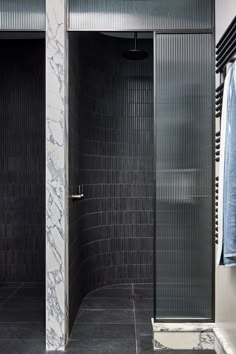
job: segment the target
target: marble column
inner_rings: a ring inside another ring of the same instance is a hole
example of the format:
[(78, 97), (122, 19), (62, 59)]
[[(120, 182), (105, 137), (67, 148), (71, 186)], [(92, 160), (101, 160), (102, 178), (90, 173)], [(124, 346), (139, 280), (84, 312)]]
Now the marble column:
[(67, 43), (66, 4), (67, 0), (46, 0), (46, 109), (46, 348), (48, 351), (55, 350), (64, 350), (67, 341), (68, 333), (68, 221), (68, 133), (67, 76), (67, 54), (68, 56)]

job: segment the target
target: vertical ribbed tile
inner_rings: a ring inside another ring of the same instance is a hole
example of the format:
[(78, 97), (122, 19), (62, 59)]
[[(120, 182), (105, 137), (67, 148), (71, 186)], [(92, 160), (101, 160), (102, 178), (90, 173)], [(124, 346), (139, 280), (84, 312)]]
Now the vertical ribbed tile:
[[(96, 33), (84, 34), (70, 33), (69, 50), (70, 55), (69, 112), (69, 151), (69, 173), (71, 193), (78, 193), (78, 184), (84, 184), (84, 199), (77, 201), (70, 201), (70, 242), (69, 246), (70, 268), (70, 328), (72, 327), (81, 299), (87, 292), (104, 285), (135, 282), (152, 282), (153, 228), (153, 79), (153, 38), (138, 41), (138, 45), (148, 51), (149, 59), (137, 62), (124, 60), (122, 52), (133, 46), (133, 40), (112, 37)], [(97, 53), (95, 61), (93, 53)]]
[(46, 18), (45, 13), (45, 0), (0, 0), (0, 30), (9, 31), (24, 31), (28, 30), (35, 31), (45, 31)]
[(67, 56), (68, 52), (67, 43), (67, 35), (65, 19), (66, 17), (66, 0), (46, 0), (46, 7), (47, 20), (46, 29), (46, 350), (64, 350), (67, 341), (68, 333), (68, 325), (67, 321), (68, 313), (68, 225), (68, 160), (67, 148), (68, 144), (67, 99), (68, 98), (67, 91), (68, 87), (67, 80)]
[(121, 0), (69, 0), (69, 29), (72, 30), (143, 30), (172, 29), (205, 29), (212, 28), (213, 12), (213, 0)]
[(212, 109), (213, 81), (212, 36), (205, 34), (199, 35), (191, 34), (157, 35), (155, 41), (156, 50), (155, 55), (155, 83), (156, 87), (155, 108), (155, 116), (156, 126), (155, 130), (156, 170), (156, 297), (156, 318), (197, 318), (212, 319), (212, 284), (213, 274), (212, 263), (213, 255), (212, 220), (212, 136), (213, 126)]
[(45, 40), (1, 40), (0, 72), (0, 169), (0, 268), (0, 282), (29, 282), (44, 281), (45, 277), (45, 63)]

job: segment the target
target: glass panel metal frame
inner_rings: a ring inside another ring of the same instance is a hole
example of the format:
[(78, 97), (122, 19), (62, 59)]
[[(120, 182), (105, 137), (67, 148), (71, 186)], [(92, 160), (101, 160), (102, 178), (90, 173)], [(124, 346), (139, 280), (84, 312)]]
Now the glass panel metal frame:
[[(154, 177), (155, 185), (154, 208), (154, 237), (153, 241), (154, 261), (154, 267), (153, 271), (154, 277), (154, 322), (213, 322), (215, 319), (215, 242), (214, 238), (215, 232), (215, 220), (214, 216), (215, 198), (215, 187), (214, 183), (215, 179), (215, 168), (214, 157), (215, 159), (214, 140), (215, 125), (214, 112), (215, 114), (214, 105), (215, 71), (214, 69), (215, 51), (215, 33), (214, 28), (210, 31), (198, 31), (194, 30), (190, 31), (180, 30), (173, 30), (166, 31), (158, 30), (153, 32), (153, 41), (154, 75), (154, 146)], [(211, 134), (212, 144), (212, 203), (212, 220), (209, 220), (212, 226), (211, 242), (212, 244), (212, 279), (211, 283), (212, 289), (212, 303), (211, 312), (212, 316), (210, 318), (192, 317), (170, 317), (172, 316), (161, 318), (163, 317), (157, 317), (158, 300), (156, 292), (156, 283), (157, 279), (156, 270), (156, 234), (158, 226), (156, 220), (156, 199), (157, 195), (156, 188), (156, 156), (157, 152), (156, 139), (157, 119), (158, 121), (156, 106), (156, 98), (157, 92), (156, 81), (155, 79), (157, 74), (156, 69), (156, 57), (157, 53), (156, 42), (156, 36), (160, 34), (201, 34), (206, 33), (211, 34), (212, 46), (211, 58), (212, 66), (211, 71), (211, 75), (212, 93), (211, 91), (212, 101), (211, 103), (212, 107), (212, 130)], [(213, 12), (212, 16), (214, 16), (214, 10)]]

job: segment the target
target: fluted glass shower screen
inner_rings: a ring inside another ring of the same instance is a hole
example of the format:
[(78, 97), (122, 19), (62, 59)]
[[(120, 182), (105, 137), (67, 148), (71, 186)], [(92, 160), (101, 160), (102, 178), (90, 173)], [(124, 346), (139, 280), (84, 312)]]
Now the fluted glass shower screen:
[(69, 22), (68, 26), (69, 30), (94, 31), (125, 31), (134, 30), (141, 31), (161, 29), (207, 29), (211, 28), (212, 20), (212, 6), (213, 0), (69, 0)]
[(155, 56), (154, 72), (155, 90), (155, 173), (156, 178), (155, 229), (155, 316), (156, 320), (188, 319), (211, 320), (213, 316), (213, 283), (212, 192), (213, 149), (212, 145), (213, 119), (213, 97), (214, 89), (212, 49), (213, 42), (211, 34), (154, 34)]
[(0, 31), (45, 31), (46, 25), (45, 0), (0, 0)]

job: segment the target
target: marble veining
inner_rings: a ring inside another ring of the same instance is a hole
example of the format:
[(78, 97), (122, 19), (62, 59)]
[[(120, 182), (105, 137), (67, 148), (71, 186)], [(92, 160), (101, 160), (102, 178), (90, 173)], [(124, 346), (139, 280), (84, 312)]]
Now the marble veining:
[(210, 350), (214, 348), (215, 344), (215, 336), (213, 332), (207, 331), (205, 332), (201, 332), (197, 335), (199, 335), (198, 345), (192, 349), (202, 350), (210, 349), (208, 350)]
[(216, 324), (212, 323), (154, 323), (152, 319), (154, 335), (154, 350), (168, 349), (179, 350), (179, 349), (183, 350), (187, 349), (192, 350), (207, 350), (205, 349), (213, 350), (215, 347), (215, 336), (213, 330)]
[(209, 349), (210, 350), (214, 349), (217, 354), (234, 354), (232, 349), (227, 342), (221, 331), (215, 323), (155, 323), (152, 318), (153, 333), (154, 339), (154, 350), (173, 349), (180, 349), (205, 350)]
[(215, 347), (215, 340), (213, 332), (189, 332), (191, 331), (186, 332), (180, 331), (182, 332), (171, 332), (165, 331), (167, 332), (154, 332), (154, 340), (155, 350), (167, 349), (178, 350), (204, 350), (208, 349), (213, 351)]
[(68, 217), (67, 212), (68, 208), (67, 177), (67, 146), (68, 142), (67, 125), (67, 96), (66, 98), (67, 74), (66, 60), (67, 50), (66, 43), (67, 39), (65, 19), (66, 0), (47, 0), (46, 3), (46, 241), (46, 270), (47, 274), (46, 293), (46, 350), (64, 350), (66, 344), (68, 332), (68, 310), (67, 283), (68, 279), (67, 274), (67, 250), (68, 246), (67, 237)]
[(217, 354), (234, 354), (234, 352), (232, 348), (229, 345), (227, 341), (223, 335), (220, 329), (216, 327), (214, 329), (214, 333), (217, 340), (216, 341), (216, 350)]
[(158, 341), (156, 340), (154, 340), (154, 346), (155, 350), (169, 350), (170, 348), (163, 345)]
[(188, 331), (192, 332), (194, 331), (199, 332), (203, 331), (208, 332), (206, 331), (211, 331), (215, 328), (215, 324), (213, 323), (160, 323), (154, 322), (152, 319), (153, 330), (156, 331), (167, 332), (165, 331), (174, 332), (188, 332)]

